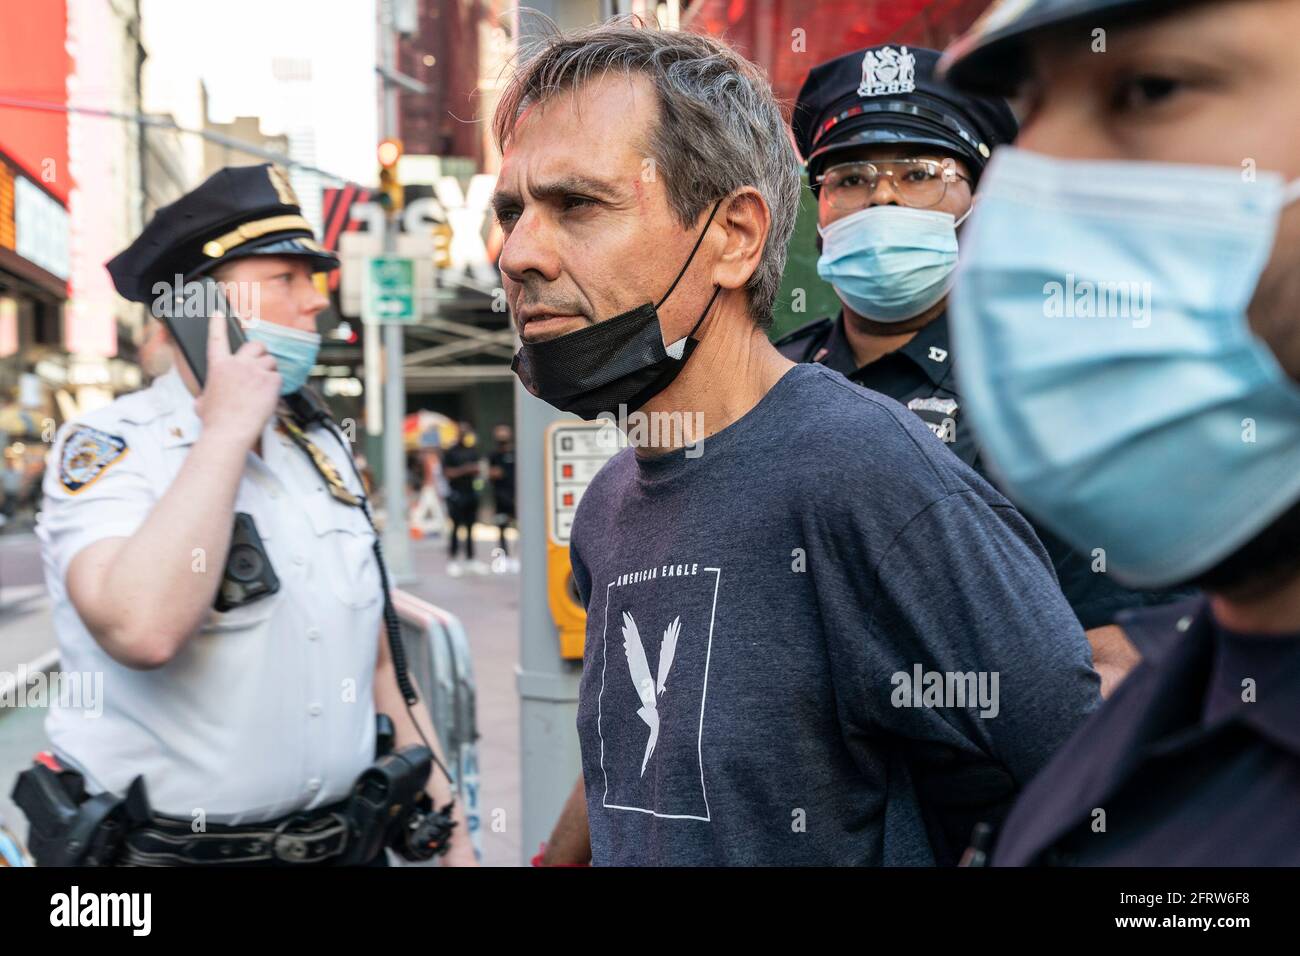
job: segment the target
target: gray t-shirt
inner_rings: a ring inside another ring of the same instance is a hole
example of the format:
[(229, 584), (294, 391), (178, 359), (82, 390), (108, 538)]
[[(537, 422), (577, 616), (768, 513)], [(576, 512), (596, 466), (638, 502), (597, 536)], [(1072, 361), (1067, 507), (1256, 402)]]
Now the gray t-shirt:
[(975, 821), (1000, 819), (1015, 794), (1100, 701), (1088, 644), (1029, 525), (1001, 495), (960, 461), (908, 409), (819, 365), (792, 368), (746, 416), (705, 441), (697, 458), (678, 452), (647, 459), (625, 449), (601, 470), (579, 504), (571, 543), (574, 577), (589, 615), (578, 717), (594, 864), (601, 865), (924, 864), (955, 862)]

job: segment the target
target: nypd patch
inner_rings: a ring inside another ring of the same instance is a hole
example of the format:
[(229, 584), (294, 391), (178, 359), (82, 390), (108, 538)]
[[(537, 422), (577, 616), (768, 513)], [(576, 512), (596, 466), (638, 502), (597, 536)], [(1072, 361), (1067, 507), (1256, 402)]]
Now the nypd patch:
[(93, 482), (106, 470), (126, 454), (128, 445), (124, 439), (88, 426), (79, 426), (69, 435), (64, 443), (60, 461), (60, 480), (65, 489), (75, 494)]

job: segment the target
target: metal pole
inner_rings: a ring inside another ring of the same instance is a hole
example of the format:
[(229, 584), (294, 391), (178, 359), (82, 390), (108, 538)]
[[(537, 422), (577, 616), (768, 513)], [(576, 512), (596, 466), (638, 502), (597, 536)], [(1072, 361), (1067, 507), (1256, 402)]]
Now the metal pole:
[[(517, 680), (520, 697), (521, 747), (522, 863), (526, 863), (550, 834), (559, 813), (580, 772), (581, 763), (576, 721), (581, 662), (563, 660), (559, 655), (558, 633), (547, 602), (547, 568), (543, 460), (544, 433), (547, 425), (566, 416), (532, 396), (515, 381), (518, 518), (521, 556), (520, 657)], [(529, 6), (547, 15), (564, 29), (597, 22), (601, 13), (599, 0), (532, 0)], [(525, 42), (541, 33), (537, 18), (517, 16), (515, 36), (522, 52)]]
[[(383, 326), (385, 363), (383, 451), (385, 496), (387, 505), (383, 547), (393, 578), (399, 583), (407, 583), (413, 578), (406, 501), (406, 474), (403, 438), (403, 426), (405, 414), (404, 337), (402, 325), (394, 323)], [(394, 42), (392, 0), (382, 0), (380, 31), (381, 56), (384, 69), (382, 78), (394, 73)], [(397, 87), (389, 79), (381, 78), (383, 85), (382, 139), (398, 135)], [(391, 210), (385, 224), (383, 247), (386, 255), (396, 251), (397, 214)]]

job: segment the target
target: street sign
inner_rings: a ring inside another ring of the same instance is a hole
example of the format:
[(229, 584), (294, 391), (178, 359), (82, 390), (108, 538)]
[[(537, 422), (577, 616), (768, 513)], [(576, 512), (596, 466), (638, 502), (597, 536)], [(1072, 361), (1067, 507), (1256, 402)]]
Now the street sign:
[(362, 317), (367, 323), (402, 324), (414, 323), (418, 317), (416, 292), (415, 263), (413, 259), (399, 256), (377, 256), (370, 258), (366, 275), (367, 285)]

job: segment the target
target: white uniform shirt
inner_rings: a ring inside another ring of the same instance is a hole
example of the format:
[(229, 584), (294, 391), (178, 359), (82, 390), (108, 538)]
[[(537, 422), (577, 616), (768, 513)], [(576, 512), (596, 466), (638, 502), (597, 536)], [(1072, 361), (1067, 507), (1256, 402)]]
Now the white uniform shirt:
[[(281, 586), (277, 593), (223, 614), (211, 611), (205, 623), (169, 663), (154, 670), (133, 670), (111, 659), (88, 632), (65, 591), (67, 569), (78, 552), (100, 539), (133, 535), (168, 488), (201, 430), (192, 398), (174, 369), (145, 390), (127, 395), (63, 428), (46, 469), (44, 510), (38, 527), (63, 672), (103, 673), (102, 715), (52, 704), (46, 728), (56, 753), (85, 772), (91, 789), (123, 793), (136, 774), (144, 774), (154, 811), (189, 819), (200, 810), (211, 823), (250, 823), (339, 801), (373, 757), (376, 725), (372, 689), (382, 614), (381, 586), (372, 546), (374, 536), (362, 511), (335, 500), (306, 455), (270, 422), (262, 434), (262, 458), (250, 453), (238, 488), (235, 510), (251, 514)], [(350, 489), (360, 491), (340, 444), (317, 426), (308, 437), (329, 456)], [(74, 454), (63, 455), (70, 437)]]

